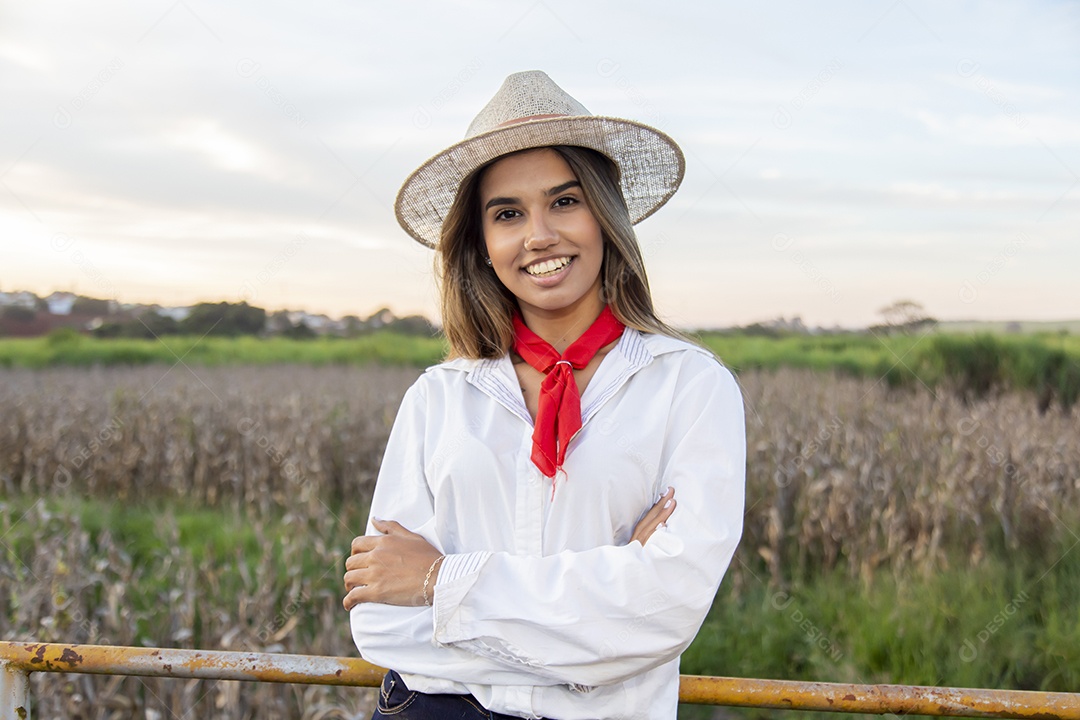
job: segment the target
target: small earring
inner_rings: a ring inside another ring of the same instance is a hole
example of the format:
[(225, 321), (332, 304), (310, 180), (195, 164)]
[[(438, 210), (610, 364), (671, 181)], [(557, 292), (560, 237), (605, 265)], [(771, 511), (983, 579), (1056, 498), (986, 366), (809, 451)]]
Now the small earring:
[(485, 263), (490, 267), (492, 266), (492, 261), (490, 257), (486, 257), (485, 259)]

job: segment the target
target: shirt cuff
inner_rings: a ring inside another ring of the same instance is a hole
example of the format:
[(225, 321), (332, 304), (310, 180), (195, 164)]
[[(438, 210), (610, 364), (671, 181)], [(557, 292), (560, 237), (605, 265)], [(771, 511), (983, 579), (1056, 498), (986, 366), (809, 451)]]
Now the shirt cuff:
[(436, 588), (452, 583), (457, 580), (470, 574), (478, 572), (491, 554), (488, 550), (478, 552), (446, 555), (442, 563), (437, 577)]
[(433, 625), (432, 643), (437, 646), (447, 644), (462, 635), (464, 620), (460, 611), (460, 604), (464, 597), (475, 583), (483, 567), (492, 554), (489, 550), (477, 552), (446, 555), (441, 565), (435, 586), (432, 617)]

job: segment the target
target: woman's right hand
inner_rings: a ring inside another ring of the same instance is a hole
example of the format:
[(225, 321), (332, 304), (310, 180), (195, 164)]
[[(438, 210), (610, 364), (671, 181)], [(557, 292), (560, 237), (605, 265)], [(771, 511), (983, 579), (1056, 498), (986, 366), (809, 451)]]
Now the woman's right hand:
[(669, 487), (667, 491), (646, 513), (637, 523), (632, 536), (630, 542), (637, 541), (644, 545), (647, 541), (658, 528), (664, 525), (674, 511), (676, 504), (674, 497), (674, 488)]

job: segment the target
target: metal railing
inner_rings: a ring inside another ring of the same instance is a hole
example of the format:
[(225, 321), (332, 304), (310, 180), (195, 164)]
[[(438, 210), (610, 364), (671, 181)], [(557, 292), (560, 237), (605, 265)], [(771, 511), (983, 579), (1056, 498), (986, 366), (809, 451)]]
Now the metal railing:
[[(78, 673), (154, 677), (216, 679), (346, 686), (378, 686), (385, 670), (359, 659), (301, 655), (45, 643), (0, 642), (0, 720), (28, 720), (30, 716), (29, 675), (34, 672)], [(889, 713), (958, 716), (1080, 720), (1080, 694), (894, 685), (876, 685), (770, 680), (682, 675), (680, 681), (680, 703), (876, 714)]]

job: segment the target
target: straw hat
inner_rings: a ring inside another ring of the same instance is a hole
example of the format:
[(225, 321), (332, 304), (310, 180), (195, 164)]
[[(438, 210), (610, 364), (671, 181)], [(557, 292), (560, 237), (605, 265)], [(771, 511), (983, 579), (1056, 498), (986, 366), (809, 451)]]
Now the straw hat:
[(684, 175), (685, 159), (678, 145), (665, 133), (643, 124), (629, 120), (594, 115), (540, 71), (527, 71), (509, 75), (497, 93), (470, 124), (464, 140), (451, 146), (427, 161), (408, 177), (397, 195), (395, 211), (399, 224), (415, 239), (428, 247), (437, 248), (442, 224), (463, 179), (479, 167), (505, 154), (525, 149), (555, 145), (583, 146), (601, 152), (617, 163), (621, 172), (621, 184), (632, 224), (641, 221), (661, 207), (677, 190)]

